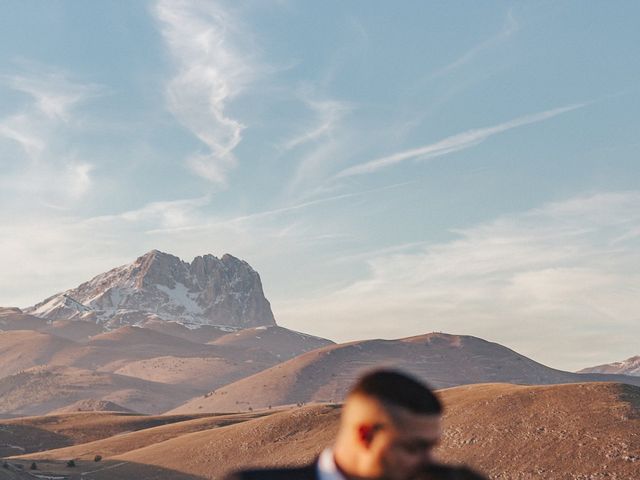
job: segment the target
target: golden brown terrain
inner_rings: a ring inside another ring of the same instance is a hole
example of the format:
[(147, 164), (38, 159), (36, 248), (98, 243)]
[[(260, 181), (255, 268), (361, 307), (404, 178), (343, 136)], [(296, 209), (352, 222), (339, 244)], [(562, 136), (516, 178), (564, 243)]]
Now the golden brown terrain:
[(592, 381), (611, 381), (640, 385), (640, 377), (597, 374), (578, 374), (549, 368), (503, 346), (476, 337), (435, 333), (395, 340), (366, 340), (337, 345), (327, 340), (286, 329), (275, 325), (238, 329), (208, 325), (195, 330), (178, 323), (149, 319), (144, 327), (125, 325), (110, 331), (94, 332), (102, 327), (87, 321), (56, 320), (49, 322), (14, 309), (0, 309), (0, 419), (62, 411), (121, 409), (148, 414), (230, 412), (314, 402), (334, 403), (342, 401), (350, 385), (363, 371), (373, 367), (393, 366), (428, 380), (436, 389), (466, 384), (501, 382), (532, 385)]
[[(203, 417), (191, 419), (187, 417), (171, 416), (161, 416), (151, 417), (146, 426), (131, 431), (127, 430), (114, 435), (87, 442), (77, 442), (72, 446), (49, 450), (46, 453), (49, 459), (70, 459), (92, 461), (97, 454), (106, 457), (112, 457), (178, 437), (191, 433), (234, 424), (267, 415), (272, 412), (260, 412), (258, 413), (251, 413), (223, 415), (215, 415), (209, 414)], [(35, 453), (30, 455), (23, 455), (22, 458), (42, 459), (42, 453)], [(161, 424), (163, 418), (171, 420)], [(159, 425), (154, 427), (153, 422)]]
[(241, 330), (208, 326), (193, 331), (175, 322), (148, 322), (151, 328), (125, 326), (106, 332), (101, 327), (86, 321), (59, 320), (49, 323), (42, 319), (23, 313), (18, 309), (0, 309), (0, 418), (25, 415), (40, 415), (65, 407), (78, 408), (75, 403), (89, 400), (112, 402), (130, 410), (145, 413), (161, 413), (214, 389), (259, 372), (284, 360), (332, 342), (276, 326), (252, 328)]
[[(626, 479), (637, 479), (640, 468), (640, 387), (611, 383), (581, 383), (564, 385), (524, 386), (505, 384), (480, 384), (444, 389), (440, 394), (446, 406), (445, 432), (439, 455), (444, 461), (469, 464), (489, 474), (492, 479)], [(219, 478), (228, 470), (244, 466), (299, 464), (309, 461), (326, 445), (330, 444), (337, 428), (339, 407), (330, 405), (310, 405), (281, 411), (267, 410), (250, 414), (185, 419), (168, 425), (155, 426), (82, 445), (10, 458), (9, 464), (22, 464), (26, 470), (33, 460), (38, 464), (38, 474), (54, 473), (89, 479), (190, 479)], [(106, 414), (79, 414), (75, 416), (78, 430), (94, 430), (85, 419)], [(111, 413), (114, 424), (126, 419), (157, 419), (162, 417), (121, 416)], [(65, 461), (76, 458), (76, 467), (68, 468)], [(103, 455), (100, 462), (90, 461), (96, 455)], [(9, 434), (4, 441), (12, 442)]]
[(114, 412), (135, 414), (139, 413), (121, 406), (111, 401), (91, 399), (83, 399), (73, 403), (49, 412), (48, 415), (83, 412)]
[(91, 442), (121, 434), (179, 422), (185, 422), (204, 417), (200, 415), (171, 415), (155, 416), (135, 415), (112, 412), (83, 412), (78, 413), (25, 417), (5, 420), (0, 420), (0, 456), (8, 456), (19, 452), (28, 453), (48, 450)]
[(86, 399), (97, 399), (109, 401), (136, 412), (145, 413), (156, 413), (165, 411), (182, 399), (183, 401), (199, 393), (197, 389), (148, 381), (127, 376), (70, 367), (53, 367), (37, 366), (0, 379), (0, 411), (21, 416), (44, 414)]
[(463, 461), (491, 475), (492, 479), (607, 479), (612, 478), (630, 480), (639, 478), (640, 466), (640, 387), (604, 382), (545, 386), (485, 385), (457, 387), (440, 392), (448, 408), (445, 420), (445, 435), (441, 457), (448, 461)]
[[(576, 374), (547, 367), (498, 344), (475, 337), (440, 333), (432, 333), (424, 335), (396, 340), (368, 340), (328, 346), (306, 353), (256, 374), (219, 388), (207, 395), (196, 397), (185, 404), (170, 411), (176, 413), (235, 411), (312, 402), (341, 402), (354, 380), (365, 371), (374, 367), (389, 366), (412, 373), (419, 378), (427, 379), (434, 388), (443, 388), (466, 384), (502, 382), (533, 385), (593, 381), (605, 376)], [(633, 382), (640, 386), (640, 377), (610, 376), (611, 381)]]

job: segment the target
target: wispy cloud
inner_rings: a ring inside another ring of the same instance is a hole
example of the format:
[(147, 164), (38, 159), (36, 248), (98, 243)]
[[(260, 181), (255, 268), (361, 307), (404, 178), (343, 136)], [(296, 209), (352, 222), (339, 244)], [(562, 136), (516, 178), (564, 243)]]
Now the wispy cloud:
[(515, 18), (512, 10), (509, 10), (503, 27), (498, 33), (487, 39), (473, 46), (453, 61), (437, 70), (428, 76), (429, 80), (446, 75), (470, 63), (476, 58), (484, 52), (493, 48), (505, 41), (515, 34), (519, 29), (519, 25)]
[[(76, 201), (90, 191), (94, 166), (89, 160), (79, 157), (64, 141), (83, 129), (76, 110), (84, 103), (104, 93), (104, 88), (95, 84), (76, 81), (69, 74), (58, 69), (23, 61), (22, 66), (28, 73), (0, 75), (0, 87), (10, 90), (12, 95), (19, 101), (15, 111), (0, 120), (0, 163), (5, 164), (5, 172), (0, 179), (0, 184), (5, 191), (11, 192), (24, 209), (38, 199), (45, 205), (63, 209), (66, 203)], [(17, 92), (27, 95), (21, 97)]]
[(320, 100), (309, 98), (305, 96), (302, 100), (307, 107), (313, 112), (315, 119), (312, 125), (306, 129), (298, 133), (293, 137), (285, 141), (282, 146), (285, 150), (290, 150), (309, 143), (325, 139), (333, 133), (338, 126), (344, 114), (349, 111), (349, 107), (346, 103), (335, 100)]
[(192, 155), (186, 162), (195, 173), (213, 182), (224, 183), (229, 170), (237, 164), (233, 151), (241, 141), (244, 125), (228, 112), (228, 105), (251, 81), (255, 73), (249, 54), (240, 47), (242, 39), (248, 33), (241, 30), (235, 18), (217, 2), (194, 2), (186, 0), (160, 0), (154, 8), (161, 25), (161, 31), (175, 65), (177, 72), (168, 85), (166, 93), (169, 109), (183, 125), (191, 131), (206, 147), (208, 151)]
[[(41, 71), (30, 75), (2, 75), (0, 79), (13, 90), (23, 92), (34, 99), (34, 107), (47, 118), (64, 121), (68, 121), (70, 111), (76, 106), (93, 96), (100, 94), (103, 90), (100, 86), (93, 84), (85, 84), (71, 81), (65, 73), (60, 71)], [(43, 67), (37, 67), (40, 71)]]
[[(148, 233), (162, 233), (196, 231), (201, 231), (213, 227), (225, 225), (236, 225), (266, 220), (287, 215), (311, 208), (348, 199), (365, 197), (374, 193), (401, 188), (414, 182), (404, 182), (362, 191), (329, 196), (272, 209), (230, 217), (205, 220), (204, 216), (191, 217), (191, 223), (184, 222), (149, 231)], [(120, 217), (128, 220), (146, 217), (151, 213), (163, 214), (177, 208), (181, 213), (186, 209), (192, 211), (209, 203), (209, 197), (205, 197), (201, 199), (185, 200), (169, 202), (155, 202), (145, 206), (141, 209), (123, 213)], [(324, 235), (328, 239), (331, 235)]]
[(308, 244), (335, 241), (341, 232), (310, 228), (303, 219), (266, 211), (261, 215), (227, 218), (217, 217), (210, 212), (211, 197), (205, 196), (178, 200), (152, 202), (135, 209), (108, 215), (83, 218), (66, 211), (56, 211), (54, 215), (37, 214), (25, 216), (20, 212), (0, 210), (0, 261), (5, 275), (0, 276), (0, 305), (26, 306), (42, 299), (58, 290), (73, 287), (101, 272), (120, 264), (129, 262), (145, 251), (159, 249), (187, 258), (206, 253), (221, 255), (227, 252), (248, 260), (258, 269), (266, 261), (283, 266), (282, 258), (307, 257)]
[(19, 111), (8, 116), (0, 121), (0, 135), (18, 143), (30, 159), (37, 159), (47, 147), (50, 139), (45, 137), (51, 134), (51, 130), (55, 126), (69, 121), (72, 110), (83, 102), (102, 93), (104, 89), (97, 84), (81, 83), (73, 80), (64, 72), (28, 62), (24, 62), (24, 67), (31, 73), (11, 74), (0, 74), (0, 85), (15, 92), (19, 92), (27, 95), (29, 100), (25, 102)]
[[(375, 252), (367, 260), (369, 273), (347, 286), (315, 297), (276, 302), (280, 323), (342, 340), (377, 337), (397, 337), (436, 330), (477, 335), (504, 343), (538, 359), (562, 368), (579, 368), (594, 360), (575, 353), (583, 350), (605, 362), (614, 350), (631, 356), (640, 332), (640, 277), (634, 266), (640, 262), (638, 239), (634, 234), (640, 225), (640, 191), (603, 193), (550, 204), (518, 214), (503, 217), (459, 231), (457, 239), (437, 244), (406, 246)], [(366, 318), (367, 322), (353, 323), (353, 318)], [(342, 327), (348, 321), (351, 326), (348, 333)], [(628, 339), (621, 338), (619, 332), (626, 332)]]
[(41, 134), (37, 130), (37, 126), (32, 117), (25, 113), (20, 113), (11, 116), (0, 121), (0, 136), (10, 140), (18, 144), (27, 156), (31, 159), (37, 159), (45, 149), (45, 142)]
[(425, 160), (445, 155), (470, 148), (479, 144), (493, 136), (519, 127), (544, 121), (565, 113), (584, 107), (587, 103), (579, 103), (524, 116), (493, 126), (470, 130), (450, 136), (431, 144), (381, 157), (343, 170), (337, 174), (336, 178), (367, 174), (398, 164), (407, 160)]
[(304, 197), (309, 191), (317, 189), (320, 182), (330, 174), (336, 162), (341, 160), (347, 153), (357, 148), (357, 144), (349, 134), (350, 128), (346, 118), (354, 107), (346, 102), (328, 98), (319, 98), (305, 90), (299, 97), (302, 102), (312, 113), (313, 119), (306, 127), (281, 144), (280, 149), (286, 151), (293, 151), (296, 155), (297, 163), (289, 181), (285, 192), (288, 197), (298, 197), (302, 191)]
[(209, 205), (211, 201), (209, 194), (201, 197), (185, 199), (151, 202), (137, 209), (126, 211), (116, 215), (97, 217), (91, 220), (93, 222), (98, 222), (102, 223), (115, 220), (121, 220), (143, 226), (151, 224), (155, 226), (161, 225), (164, 228), (179, 228), (186, 225), (202, 221), (201, 209)]

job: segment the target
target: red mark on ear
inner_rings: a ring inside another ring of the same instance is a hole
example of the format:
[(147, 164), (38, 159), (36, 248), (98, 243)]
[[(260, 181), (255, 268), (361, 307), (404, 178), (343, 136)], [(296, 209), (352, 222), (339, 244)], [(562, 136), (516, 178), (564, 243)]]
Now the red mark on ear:
[(374, 427), (370, 425), (360, 425), (358, 428), (358, 435), (359, 439), (364, 445), (368, 447), (372, 442), (375, 431)]

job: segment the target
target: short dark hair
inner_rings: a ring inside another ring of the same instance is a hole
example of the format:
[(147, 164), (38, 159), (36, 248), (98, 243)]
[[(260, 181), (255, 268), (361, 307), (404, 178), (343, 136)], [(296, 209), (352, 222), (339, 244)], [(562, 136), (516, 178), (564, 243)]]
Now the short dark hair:
[(429, 415), (441, 414), (443, 410), (442, 404), (430, 387), (421, 381), (400, 371), (385, 369), (377, 369), (362, 376), (351, 389), (349, 396), (358, 394), (374, 398), (388, 404), (400, 407), (415, 413)]

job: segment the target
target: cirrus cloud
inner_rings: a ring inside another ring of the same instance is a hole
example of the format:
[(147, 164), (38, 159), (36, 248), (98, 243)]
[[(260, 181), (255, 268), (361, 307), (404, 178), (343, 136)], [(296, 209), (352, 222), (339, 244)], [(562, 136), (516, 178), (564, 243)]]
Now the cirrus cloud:
[(316, 297), (275, 302), (278, 318), (289, 326), (343, 341), (361, 338), (409, 336), (435, 330), (476, 335), (504, 343), (536, 359), (560, 368), (576, 369), (597, 363), (612, 362), (611, 351), (619, 351), (622, 359), (638, 353), (636, 340), (640, 334), (640, 276), (635, 268), (640, 262), (637, 232), (640, 225), (640, 191), (604, 193), (553, 203), (516, 215), (506, 216), (456, 232), (457, 238), (446, 243), (426, 245), (410, 245), (406, 248), (371, 254), (367, 260), (369, 274), (348, 286)]
[(198, 175), (215, 183), (224, 183), (228, 172), (238, 163), (233, 152), (242, 139), (242, 132), (245, 126), (228, 112), (228, 104), (244, 90), (255, 74), (255, 70), (248, 55), (239, 45), (244, 34), (233, 16), (217, 2), (199, 2), (183, 0), (161, 0), (156, 4), (154, 12), (160, 22), (162, 34), (175, 65), (176, 74), (167, 85), (166, 94), (169, 109), (177, 119), (203, 143), (207, 151), (192, 154), (187, 160), (188, 166)]

